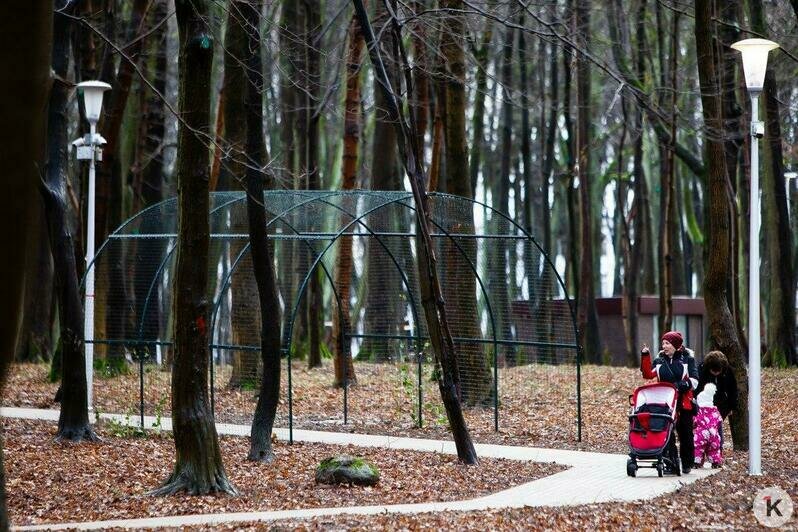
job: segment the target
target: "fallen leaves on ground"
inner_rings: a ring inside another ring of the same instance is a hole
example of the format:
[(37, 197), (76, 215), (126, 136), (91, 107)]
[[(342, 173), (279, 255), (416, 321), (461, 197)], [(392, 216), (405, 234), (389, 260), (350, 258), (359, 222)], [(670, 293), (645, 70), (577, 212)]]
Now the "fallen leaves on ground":
[[(260, 511), (303, 508), (457, 500), (471, 498), (502, 490), (562, 470), (558, 465), (483, 458), (478, 466), (465, 466), (458, 463), (455, 456), (420, 452), (304, 443), (275, 444), (276, 459), (271, 465), (246, 461), (249, 438), (222, 437), (221, 445), (226, 471), (241, 496), (188, 496), (154, 497), (146, 495), (168, 477), (174, 462), (174, 442), (168, 437), (119, 438), (100, 431), (103, 442), (74, 444), (54, 442), (55, 425), (38, 421), (3, 419), (9, 514), (14, 525), (223, 512)], [(315, 467), (323, 458), (342, 453), (362, 456), (378, 466), (381, 476), (379, 484), (373, 487), (317, 486), (314, 481)]]

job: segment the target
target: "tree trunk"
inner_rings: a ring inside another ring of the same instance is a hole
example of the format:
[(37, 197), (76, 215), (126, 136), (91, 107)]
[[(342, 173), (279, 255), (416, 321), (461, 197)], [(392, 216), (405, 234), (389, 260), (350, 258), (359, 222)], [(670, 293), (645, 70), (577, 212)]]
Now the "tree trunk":
[(61, 406), (58, 427), (57, 438), (73, 441), (96, 440), (88, 418), (87, 388), (83, 334), (84, 317), (77, 273), (72, 236), (67, 219), (67, 208), (66, 185), (68, 166), (67, 112), (70, 90), (66, 80), (69, 58), (72, 22), (69, 17), (73, 7), (65, 8), (66, 2), (58, 1), (56, 5), (56, 11), (66, 8), (64, 15), (56, 14), (54, 18), (52, 59), (55, 78), (50, 95), (48, 110), (48, 161), (46, 175), (46, 182), (42, 183), (42, 196), (45, 202), (59, 303), (59, 313), (61, 328), (62, 379), (60, 396)]
[[(706, 255), (704, 286), (704, 296), (707, 313), (710, 342), (713, 348), (720, 350), (726, 355), (737, 380), (739, 395), (734, 415), (731, 420), (731, 430), (735, 449), (747, 450), (747, 425), (748, 391), (745, 358), (728, 301), (728, 288), (729, 266), (732, 252), (730, 235), (731, 211), (728, 204), (726, 162), (722, 139), (708, 133), (705, 137), (707, 174), (707, 239), (713, 243), (713, 252)], [(723, 125), (719, 86), (719, 73), (713, 57), (712, 41), (714, 13), (711, 0), (697, 0), (695, 11), (696, 18), (695, 29), (697, 60), (701, 92), (702, 106), (706, 132), (720, 131)]]
[[(501, 82), (503, 93), (501, 124), (500, 172), (497, 179), (493, 181), (493, 207), (500, 212), (505, 213), (509, 212), (510, 175), (511, 171), (513, 110), (512, 99), (512, 67), (514, 40), (514, 29), (507, 27), (502, 55)], [(497, 244), (497, 256), (493, 259), (496, 263), (490, 264), (488, 284), (488, 291), (492, 299), (492, 306), (498, 337), (502, 339), (508, 339), (512, 336), (509, 318), (508, 256), (511, 251), (506, 240), (500, 240)], [(512, 346), (504, 344), (500, 348), (500, 358), (511, 366), (516, 363), (516, 353)], [(493, 214), (491, 222), (496, 230), (498, 229), (497, 215)]]
[[(102, 76), (112, 85), (112, 90), (108, 92), (108, 102), (104, 108), (103, 119), (99, 128), (108, 143), (103, 148), (103, 161), (97, 168), (96, 203), (96, 250), (105, 240), (107, 235), (123, 221), (123, 189), (121, 163), (122, 122), (124, 117), (137, 60), (144, 41), (141, 37), (144, 31), (149, 0), (134, 0), (125, 37), (131, 44), (123, 50), (126, 57), (121, 58), (118, 69), (114, 74), (107, 49)], [(104, 283), (99, 283), (96, 296), (98, 301), (105, 301), (105, 310), (100, 315), (105, 317), (106, 337), (117, 340), (134, 336), (127, 331), (127, 302), (128, 298), (122, 246), (110, 246), (107, 251), (109, 259), (98, 264), (96, 275), (100, 278), (104, 275), (108, 276), (107, 289), (102, 290)], [(107, 346), (108, 368), (115, 372), (123, 372), (125, 365), (125, 346), (120, 343)]]
[[(541, 175), (542, 213), (543, 249), (547, 256), (552, 257), (552, 211), (549, 205), (549, 199), (553, 178), (553, 171), (556, 163), (555, 148), (555, 142), (559, 133), (558, 123), (559, 117), (559, 59), (556, 48), (553, 44), (549, 46), (549, 113), (543, 156), (543, 162)], [(541, 309), (541, 322), (546, 324), (545, 341), (554, 342), (554, 336), (551, 301), (554, 295), (554, 279), (549, 275), (543, 274), (543, 293), (541, 298), (545, 303)], [(555, 350), (549, 348), (538, 349), (539, 358), (544, 361), (556, 362)], [(541, 111), (541, 119), (545, 109)]]
[[(413, 75), (413, 91), (412, 108), (415, 114), (416, 136), (422, 143), (422, 154), (428, 126), (429, 102), (429, 78), (428, 69), (429, 61), (427, 49), (427, 33), (424, 20), (420, 18), (412, 27), (412, 37), (414, 62)], [(417, 15), (425, 10), (426, 0), (414, 0), (412, 5), (414, 11)]]
[[(321, 100), (321, 89), (322, 77), (320, 68), (321, 52), (321, 6), (318, 0), (304, 0), (305, 8), (305, 74), (302, 78), (306, 83), (303, 91), (305, 98), (304, 114), (307, 124), (306, 167), (308, 190), (319, 190), (321, 186), (319, 159), (319, 123)], [(323, 327), (323, 296), (321, 282), (321, 267), (309, 273), (311, 276), (307, 294), (308, 304), (309, 349), (308, 354), (308, 368), (321, 367), (321, 335)], [(317, 230), (321, 230), (320, 226), (314, 226)]]
[[(671, 36), (673, 45), (670, 49), (670, 65), (666, 66), (664, 59), (664, 44), (660, 41), (661, 79), (670, 78), (670, 97), (667, 108), (671, 118), (670, 144), (660, 146), (660, 159), (661, 179), (660, 196), (659, 253), (661, 257), (659, 272), (659, 332), (670, 331), (673, 327), (673, 302), (675, 274), (674, 269), (678, 264), (676, 235), (674, 229), (677, 223), (675, 168), (674, 151), (675, 136), (676, 90), (675, 82), (676, 78), (678, 25), (679, 13), (673, 12), (673, 24), (675, 33)], [(658, 36), (665, 35), (660, 16), (660, 7), (657, 3), (657, 17), (659, 29)]]
[[(39, 1), (22, 6), (13, 2), (4, 2), (0, 8), (0, 18), (3, 22), (0, 34), (0, 59), (7, 80), (0, 89), (0, 114), (3, 118), (4, 131), (2, 135), (4, 171), (3, 176), (3, 189), (13, 201), (8, 201), (0, 213), (0, 247), (7, 255), (0, 266), (3, 282), (0, 291), (0, 386), (5, 383), (8, 367), (12, 359), (20, 322), (25, 278), (26, 242), (37, 234), (37, 221), (41, 220), (36, 208), (37, 166), (41, 168), (45, 138), (45, 111), (49, 90), (50, 60), (53, 4), (49, 2)], [(9, 530), (9, 522), (6, 506), (5, 477), (2, 461), (2, 437), (0, 437), (0, 530)]]
[[(580, 279), (578, 273), (579, 258), (577, 236), (578, 221), (580, 213), (577, 208), (574, 190), (577, 166), (576, 137), (572, 114), (573, 72), (575, 68), (576, 54), (572, 46), (563, 46), (563, 55), (564, 87), (563, 118), (564, 125), (567, 135), (566, 147), (568, 172), (564, 185), (566, 196), (568, 233), (567, 242), (567, 257), (565, 277), (566, 286), (570, 291), (578, 309), (580, 291), (579, 287)], [(568, 0), (564, 19), (569, 20), (573, 18), (573, 0)]]
[(210, 78), (214, 39), (207, 33), (208, 3), (200, 0), (177, 0), (175, 4), (180, 45), (178, 110), (184, 121), (178, 125), (178, 152), (176, 166), (179, 217), (176, 274), (174, 285), (174, 352), (171, 384), (173, 427), (176, 455), (174, 470), (162, 487), (153, 491), (152, 495), (167, 495), (182, 491), (192, 494), (225, 493), (236, 494), (224, 471), (216, 429), (208, 398), (208, 373), (209, 363), (208, 332), (209, 312), (207, 299), (209, 231), (209, 153), (203, 138), (195, 132), (210, 133)]
[[(766, 328), (767, 350), (764, 362), (769, 365), (787, 364), (794, 365), (798, 364), (793, 331), (795, 327), (795, 302), (792, 237), (787, 206), (787, 193), (784, 175), (780, 104), (773, 64), (767, 70), (763, 93), (766, 133), (764, 145), (764, 170), (762, 174), (762, 196), (764, 224), (770, 230), (764, 231), (769, 268), (767, 315), (768, 319)], [(753, 0), (750, 4), (752, 27), (761, 33), (767, 31), (762, 0)]]
[(473, 136), (470, 155), (469, 174), (472, 194), (476, 195), (478, 177), (480, 172), (482, 153), (484, 142), (484, 132), (485, 102), (487, 93), (488, 65), (489, 54), (493, 31), (493, 19), (485, 19), (486, 26), (482, 36), (480, 47), (474, 52), (476, 64), (474, 99), (473, 106), (472, 131)]
[[(387, 251), (373, 237), (369, 237), (366, 244), (366, 279), (367, 285), (364, 321), (364, 332), (374, 335), (397, 335), (401, 333), (400, 327), (403, 315), (398, 312), (397, 295), (401, 289), (397, 281), (398, 273), (387, 255)], [(380, 80), (374, 79), (374, 111), (376, 115), (373, 137), (371, 166), (372, 170), (370, 188), (374, 190), (397, 190), (401, 189), (397, 156), (397, 132), (391, 122), (388, 107), (388, 96), (380, 86)], [(389, 360), (392, 341), (382, 338), (365, 338), (358, 356), (365, 360), (384, 361)], [(394, 51), (393, 34), (386, 29), (378, 43), (392, 87), (396, 85), (396, 57)], [(375, 5), (375, 24), (379, 27), (391, 23), (383, 0), (378, 0)], [(391, 221), (380, 219), (370, 221), (370, 228), (375, 231), (391, 231), (395, 229)]]
[(264, 202), (264, 182), (269, 180), (267, 174), (261, 170), (269, 159), (262, 132), (264, 82), (262, 73), (259, 23), (262, 0), (250, 0), (246, 2), (237, 2), (246, 28), (247, 40), (245, 55), (241, 59), (247, 67), (246, 116), (246, 151), (249, 163), (246, 170), (247, 212), (252, 263), (259, 299), (261, 331), (261, 358), (264, 370), (251, 431), (250, 460), (269, 462), (274, 459), (271, 444), (271, 434), (279, 400), (281, 360), (281, 312), (275, 276), (272, 248), (267, 236), (267, 220)]
[[(222, 159), (216, 191), (240, 190), (247, 168), (253, 164), (246, 149), (247, 133), (245, 101), (248, 88), (246, 58), (249, 51), (247, 47), (247, 24), (242, 13), (244, 4), (236, 0), (228, 7), (227, 28), (225, 33), (224, 76), (223, 86), (224, 100), (223, 118), (224, 126), (224, 138), (220, 142), (225, 148), (226, 152)], [(233, 345), (247, 345), (252, 343), (253, 333), (260, 326), (257, 313), (251, 311), (256, 304), (257, 294), (243, 268), (231, 273), (230, 291), (232, 296), (232, 305), (229, 310)], [(255, 351), (235, 349), (231, 352), (232, 370), (227, 386), (234, 389), (251, 388), (258, 382), (258, 355)], [(234, 240), (224, 244), (223, 260), (225, 269), (242, 252), (246, 242), (242, 240)], [(236, 233), (245, 231), (243, 219), (232, 220), (234, 226), (225, 228)], [(221, 218), (223, 224), (228, 224), (225, 219)]]
[[(300, 95), (296, 86), (297, 72), (296, 36), (299, 31), (298, 20), (298, 2), (283, 2), (282, 9), (279, 36), (281, 66), (280, 87), (280, 107), (281, 121), (280, 144), (282, 155), (282, 173), (281, 178), (282, 186), (288, 189), (298, 188), (298, 179), (296, 175), (298, 154), (297, 131), (299, 116), (297, 109), (300, 104)], [(300, 265), (297, 259), (296, 242), (292, 239), (279, 245), (282, 260), (277, 261), (284, 266), (278, 278), (282, 280), (281, 292), (287, 304), (286, 309), (292, 309), (295, 303)], [(292, 339), (287, 337), (281, 342), (285, 346), (291, 345)], [(290, 328), (286, 326), (283, 331), (287, 336)], [(298, 337), (301, 331), (294, 331), (294, 335)]]
[[(577, 94), (577, 132), (576, 136), (577, 174), (579, 181), (580, 213), (580, 240), (581, 258), (579, 264), (580, 269), (579, 296), (577, 311), (577, 319), (581, 338), (580, 342), (587, 361), (595, 363), (601, 363), (601, 345), (598, 332), (598, 321), (595, 303), (595, 291), (593, 277), (593, 224), (591, 186), (592, 182), (591, 165), (591, 135), (590, 68), (588, 60), (583, 54), (579, 53), (576, 58)], [(575, 24), (578, 42), (585, 48), (589, 47), (590, 37), (590, 0), (577, 0), (575, 12)]]
[[(433, 244), (429, 229), (428, 198), (424, 189), (424, 170), (419, 164), (420, 144), (414, 133), (415, 129), (405, 122), (385, 68), (362, 0), (352, 0), (364, 35), (375, 75), (385, 97), (390, 120), (396, 130), (399, 152), (412, 188), (416, 208), (418, 227), (417, 249), (419, 281), (426, 320), (436, 364), (441, 371), (438, 380), (439, 388), (460, 461), (466, 464), (478, 464), (478, 459), (462, 411), (460, 401), (460, 386), (456, 355), (439, 282)], [(401, 48), (401, 38), (397, 25), (393, 25), (397, 43)]]
[[(346, 68), (346, 91), (344, 123), (344, 147), (342, 163), (342, 190), (354, 190), (357, 186), (357, 176), (360, 138), (362, 117), (361, 112), (360, 77), (364, 40), (356, 15), (353, 15), (348, 32), (348, 50)], [(352, 248), (352, 236), (343, 235), (339, 238), (337, 262), (335, 269), (335, 285), (340, 301), (341, 308), (333, 312), (334, 387), (343, 387), (356, 381), (350, 350), (350, 339), (345, 335), (352, 332), (350, 303), (353, 265)], [(342, 226), (350, 221), (350, 215), (342, 214), (340, 219)]]
[(30, 272), (26, 279), (24, 291), (24, 306), (22, 326), (15, 351), (14, 360), (20, 362), (46, 362), (51, 360), (53, 348), (52, 329), (54, 318), (53, 298), (54, 284), (54, 275), (44, 210), (41, 206), (38, 210), (41, 220), (36, 225), (38, 234), (28, 242), (26, 272)]
[[(444, 19), (441, 27), (440, 48), (445, 70), (444, 86), (446, 94), (444, 111), (446, 187), (447, 193), (471, 199), (473, 195), (468, 169), (468, 156), (465, 121), (466, 105), (465, 82), (465, 31), (463, 15), (457, 13), (464, 9), (462, 0), (443, 0), (441, 7), (452, 11)], [(477, 240), (472, 238), (458, 239), (461, 250), (456, 249), (453, 241), (445, 238), (442, 242), (442, 270), (448, 274), (443, 285), (443, 295), (448, 304), (447, 309), (452, 317), (459, 325), (458, 334), (466, 338), (481, 338), (477, 300), (476, 277), (470, 273), (469, 260), (473, 264), (477, 264)], [(489, 401), (493, 388), (493, 380), (483, 344), (473, 342), (455, 342), (461, 381), (465, 383), (462, 389), (462, 402), (471, 405)], [(474, 234), (473, 210), (469, 209), (465, 227), (443, 220), (439, 221), (450, 234)]]
[[(142, 127), (143, 138), (139, 144), (140, 151), (138, 158), (140, 167), (138, 185), (134, 192), (140, 207), (155, 205), (163, 199), (164, 176), (163, 147), (165, 128), (165, 103), (159, 95), (152, 91), (147, 91), (141, 111), (144, 123)], [(133, 290), (135, 298), (137, 323), (134, 332), (136, 338), (152, 340), (161, 338), (161, 317), (162, 303), (157, 285), (158, 259), (166, 252), (167, 244), (159, 239), (140, 239), (136, 244), (136, 273), (133, 283)], [(166, 86), (166, 67), (167, 55), (166, 48), (167, 24), (160, 23), (168, 16), (168, 6), (166, 0), (158, 0), (153, 9), (151, 26), (161, 24), (151, 37), (150, 50), (155, 57), (145, 71), (159, 94), (165, 94)], [(163, 228), (156, 227), (157, 222), (150, 217), (145, 217), (141, 232), (157, 232)]]

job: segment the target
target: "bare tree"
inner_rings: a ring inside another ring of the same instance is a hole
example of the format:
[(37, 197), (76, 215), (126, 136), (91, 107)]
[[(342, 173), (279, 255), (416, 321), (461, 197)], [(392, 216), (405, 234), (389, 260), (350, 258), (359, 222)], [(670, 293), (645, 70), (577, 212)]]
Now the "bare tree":
[[(376, 39), (362, 0), (353, 0), (356, 13), (363, 31), (375, 76), (386, 99), (386, 109), (396, 130), (400, 158), (410, 181), (416, 206), (418, 227), (417, 256), (423, 306), (433, 351), (442, 374), (438, 377), (438, 384), (460, 461), (467, 464), (475, 464), (479, 461), (461, 409), (459, 375), (455, 350), (439, 282), (433, 245), (429, 230), (429, 214), (428, 199), (424, 186), (424, 173), (420, 163), (420, 144), (414, 133), (415, 129), (405, 121), (380, 55)], [(398, 34), (398, 27), (394, 25), (394, 31)]]

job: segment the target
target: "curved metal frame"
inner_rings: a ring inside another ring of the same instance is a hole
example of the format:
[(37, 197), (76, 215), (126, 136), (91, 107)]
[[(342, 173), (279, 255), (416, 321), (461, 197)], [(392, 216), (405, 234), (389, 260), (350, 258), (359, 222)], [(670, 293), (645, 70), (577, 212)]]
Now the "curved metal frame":
[(555, 275), (563, 292), (564, 297), (568, 304), (574, 329), (574, 339), (576, 352), (576, 364), (577, 380), (576, 384), (577, 404), (577, 441), (581, 443), (582, 437), (581, 391), (581, 374), (582, 352), (583, 348), (579, 343), (579, 333), (573, 301), (569, 296), (563, 280), (547, 253), (542, 248), (534, 237), (530, 234), (520, 225), (513, 220), (507, 215), (496, 209), (480, 201), (444, 193), (435, 193), (431, 195), (437, 196), (455, 198), (461, 201), (465, 200), (479, 205), (494, 212), (514, 226), (528, 239), (532, 241)]
[[(310, 280), (320, 263), (332, 288), (339, 313), (343, 313), (341, 301), (333, 278), (323, 260), (330, 248), (356, 224), (367, 232), (360, 235), (373, 237), (389, 256), (400, 275), (407, 294), (414, 322), (410, 329), (411, 335), (415, 340), (419, 363), (419, 409), (421, 409), (421, 336), (418, 328), (421, 324), (416, 303), (407, 273), (383, 239), (362, 220), (368, 216), (386, 207), (399, 205), (418, 214), (416, 207), (408, 202), (413, 196), (409, 193), (396, 191), (390, 194), (383, 194), (378, 191), (331, 191), (323, 195), (316, 191), (285, 191), (285, 193), (308, 198), (289, 207), (269, 220), (267, 227), (278, 221), (282, 222), (298, 237), (301, 233), (284, 217), (299, 208), (316, 202), (320, 202), (337, 210), (352, 219), (329, 236), (330, 240), (325, 247), (317, 252), (308, 239), (301, 239), (316, 256), (308, 268), (305, 276), (294, 295), (294, 303), (283, 334), (283, 349), (288, 355), (288, 386), (289, 434), (292, 441), (293, 423), (292, 401), (291, 352), (290, 348), (300, 300), (304, 295)], [(433, 193), (431, 196), (479, 205), (509, 222), (519, 232), (519, 237), (532, 242), (554, 274), (567, 302), (574, 330), (575, 344), (565, 346), (576, 348), (577, 390), (577, 440), (581, 442), (581, 375), (582, 347), (578, 344), (579, 332), (572, 300), (568, 295), (564, 282), (549, 256), (532, 235), (506, 214), (480, 201), (444, 193)], [(497, 358), (499, 338), (489, 292), (486, 288), (476, 266), (457, 240), (458, 235), (450, 233), (442, 224), (430, 217), (431, 222), (440, 234), (452, 242), (469, 265), (483, 295), (490, 321), (493, 338), (494, 368), (494, 427), (498, 431), (498, 369)], [(353, 194), (382, 198), (381, 203), (358, 215), (327, 199), (334, 197)], [(242, 259), (251, 248), (248, 242), (240, 252), (219, 285), (219, 291), (212, 310), (211, 323), (212, 336), (216, 325), (221, 301), (229, 289), (232, 277)], [(153, 290), (178, 244), (174, 242), (169, 248), (155, 273), (147, 294), (138, 328), (138, 344), (142, 343), (144, 321)], [(170, 198), (149, 207), (123, 222), (102, 245), (87, 266), (86, 272), (93, 267), (111, 240), (121, 235), (122, 230), (144, 214), (177, 200)], [(209, 216), (246, 199), (246, 195), (232, 193), (236, 195), (210, 210)], [(346, 422), (346, 401), (347, 385), (344, 389), (344, 414)], [(343, 331), (342, 338), (353, 338), (351, 331)], [(141, 391), (141, 412), (143, 424), (143, 391)], [(144, 356), (139, 358), (142, 373)], [(86, 274), (84, 273), (80, 285), (84, 283)], [(266, 191), (279, 194), (284, 191)], [(209, 348), (214, 346), (212, 337)], [(213, 383), (211, 393), (213, 405)]]

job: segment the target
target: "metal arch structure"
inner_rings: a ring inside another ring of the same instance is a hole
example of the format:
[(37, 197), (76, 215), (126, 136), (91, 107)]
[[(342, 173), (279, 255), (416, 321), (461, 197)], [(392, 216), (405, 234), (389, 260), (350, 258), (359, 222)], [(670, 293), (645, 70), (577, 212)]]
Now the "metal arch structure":
[[(269, 236), (273, 241), (294, 242), (306, 250), (308, 263), (299, 264), (291, 300), (284, 300), (282, 351), (287, 361), (287, 394), (289, 435), (294, 426), (292, 366), (294, 326), (311, 277), (321, 268), (330, 287), (322, 312), (338, 312), (344, 353), (351, 357), (352, 345), (371, 337), (407, 343), (408, 352), (417, 362), (417, 409), (412, 418), (419, 427), (423, 425), (422, 369), (424, 344), (428, 338), (418, 304), (418, 272), (408, 268), (416, 258), (413, 243), (416, 238), (416, 209), (410, 192), (370, 191), (302, 191), (266, 191), (264, 195)], [(448, 265), (460, 269), (450, 275), (473, 277), (477, 335), (460, 333), (455, 322), (452, 333), (455, 340), (478, 351), (492, 370), (492, 430), (499, 430), (500, 374), (499, 346), (513, 346), (539, 355), (525, 354), (530, 363), (546, 363), (530, 360), (556, 350), (574, 353), (577, 440), (581, 442), (581, 351), (573, 304), (553, 263), (537, 241), (511, 217), (482, 202), (446, 194), (430, 194), (432, 230), (436, 248), (446, 249), (460, 257)], [(133, 277), (138, 273), (144, 241), (160, 241), (158, 256), (148, 257), (152, 279), (137, 279), (134, 288), (146, 285), (146, 293), (134, 294), (144, 302), (126, 312), (140, 315), (123, 317), (133, 324), (123, 339), (95, 333), (94, 344), (121, 344), (132, 351), (139, 370), (139, 413), (144, 424), (145, 364), (152, 363), (153, 350), (172, 347), (167, 305), (176, 240), (176, 200), (172, 198), (143, 210), (112, 233), (88, 265), (93, 269), (107, 258), (110, 246), (122, 246), (126, 253), (118, 253), (127, 263), (137, 263)], [(397, 286), (406, 299), (399, 307), (405, 309), (407, 335), (370, 334), (362, 320), (344, 319), (342, 302), (330, 267), (336, 256), (335, 246), (342, 237), (374, 242), (397, 280)], [(260, 351), (259, 341), (230, 346), (216, 339), (223, 301), (233, 301), (232, 283), (249, 254), (248, 231), (241, 229), (245, 214), (245, 193), (212, 193), (211, 226), (212, 249), (210, 261), (211, 335), (209, 345), (212, 409), (216, 385), (213, 378), (215, 350)], [(532, 316), (543, 307), (532, 307), (534, 291), (539, 305), (548, 305), (549, 324), (532, 332), (543, 330), (548, 338), (524, 338), (512, 304), (525, 304)], [(504, 268), (498, 275), (508, 286), (507, 275), (516, 273), (510, 304), (498, 305), (486, 276), (497, 276), (497, 268)], [(497, 312), (515, 328), (509, 336), (497, 327)], [(343, 382), (343, 423), (348, 424), (348, 382)], [(501, 240), (507, 247), (498, 261), (493, 245)], [(518, 252), (526, 246), (535, 247), (535, 256)], [(545, 277), (543, 297), (535, 284)], [(234, 240), (240, 243), (232, 257), (229, 245)], [(284, 253), (276, 255), (277, 261), (292, 259)], [(404, 242), (399, 250), (391, 248), (391, 242)], [(556, 329), (556, 339), (554, 321), (567, 325)], [(553, 309), (558, 309), (559, 319), (553, 317)], [(106, 285), (106, 292), (117, 288)], [(116, 316), (105, 316), (106, 323)], [(523, 268), (519, 284), (518, 269)], [(387, 223), (390, 230), (379, 228)]]

